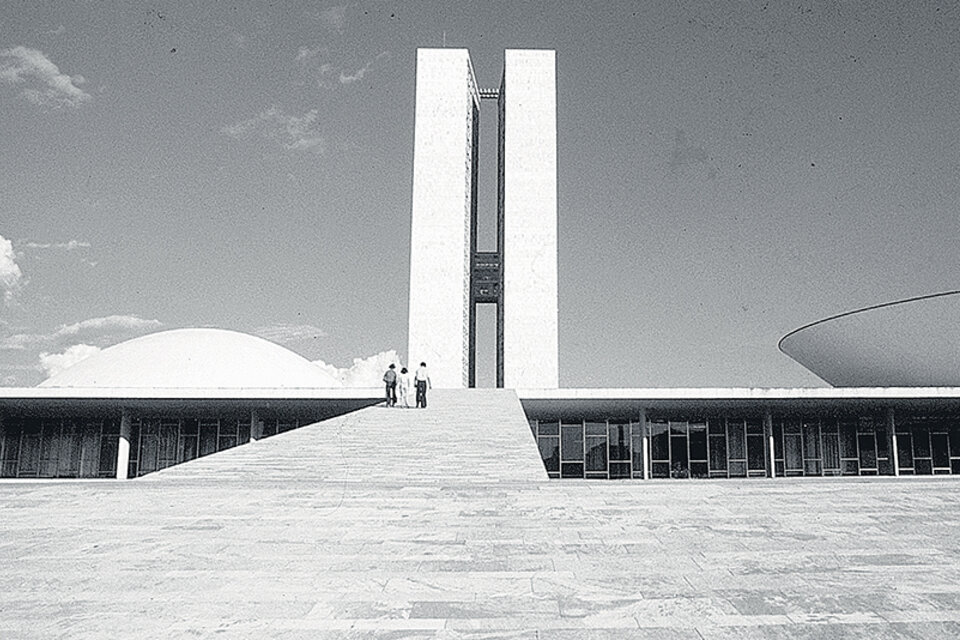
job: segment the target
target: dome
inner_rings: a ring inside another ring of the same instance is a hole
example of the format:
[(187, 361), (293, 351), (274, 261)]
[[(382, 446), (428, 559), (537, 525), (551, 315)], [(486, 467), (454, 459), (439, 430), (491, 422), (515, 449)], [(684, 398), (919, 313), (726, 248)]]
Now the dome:
[(878, 305), (841, 314), (802, 327), (784, 336), (780, 342), (780, 350), (833, 386), (960, 386), (960, 291), (951, 291)]
[(261, 338), (238, 332), (219, 329), (195, 328), (170, 330), (146, 335), (113, 346), (83, 360), (41, 383), (42, 387), (170, 388), (294, 388), (339, 387), (340, 383), (318, 367), (292, 351)]

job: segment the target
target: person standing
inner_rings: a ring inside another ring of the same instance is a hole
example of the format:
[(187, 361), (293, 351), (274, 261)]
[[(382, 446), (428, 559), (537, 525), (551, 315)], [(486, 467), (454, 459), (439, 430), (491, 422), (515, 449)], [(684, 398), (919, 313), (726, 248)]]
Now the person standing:
[(432, 387), (430, 380), (426, 364), (425, 362), (421, 362), (419, 368), (416, 370), (414, 378), (416, 386), (416, 404), (417, 408), (426, 408), (427, 404), (427, 390)]
[(396, 389), (397, 385), (397, 375), (395, 369), (395, 364), (391, 363), (388, 368), (383, 377), (383, 380), (385, 384), (386, 402), (387, 407), (395, 406), (397, 401)]
[(412, 393), (412, 386), (413, 380), (411, 375), (406, 367), (402, 367), (399, 374), (397, 387), (398, 393), (398, 399), (401, 406), (405, 408), (410, 408), (409, 398)]

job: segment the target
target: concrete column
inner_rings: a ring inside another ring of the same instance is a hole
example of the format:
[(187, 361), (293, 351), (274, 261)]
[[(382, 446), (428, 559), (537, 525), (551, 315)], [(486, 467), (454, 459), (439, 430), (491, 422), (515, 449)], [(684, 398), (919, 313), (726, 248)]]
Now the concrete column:
[(650, 478), (650, 449), (649, 434), (647, 426), (646, 415), (645, 409), (640, 409), (639, 419), (641, 427), (642, 439), (642, 476), (645, 480)]
[(0, 473), (2, 473), (3, 462), (5, 459), (5, 429), (3, 416), (4, 415), (0, 414)]
[(556, 55), (554, 50), (526, 50), (506, 49), (504, 53), (500, 160), (502, 168), (500, 187), (503, 229), (504, 386), (508, 388), (559, 388), (558, 325), (558, 285), (557, 122)]
[(250, 442), (256, 441), (262, 438), (262, 431), (263, 425), (259, 418), (258, 413), (256, 409), (252, 409), (250, 419)]
[(776, 477), (775, 455), (775, 444), (774, 440), (772, 414), (767, 408), (764, 412), (763, 423), (764, 434), (766, 438), (767, 462), (768, 470), (767, 477), (773, 478)]
[(131, 417), (128, 410), (124, 409), (121, 416), (119, 440), (118, 442), (116, 479), (128, 479), (128, 474), (130, 450), (131, 428)]
[(437, 388), (465, 388), (469, 382), (469, 336), (471, 260), (471, 220), (473, 211), (474, 117), (479, 115), (480, 99), (468, 50), (442, 48), (417, 50), (410, 250), (409, 311), (407, 356), (410, 363), (426, 362), (430, 369), (433, 386)]
[(900, 472), (898, 450), (898, 444), (895, 423), (895, 410), (891, 407), (887, 409), (886, 418), (887, 445), (894, 476), (899, 476)]

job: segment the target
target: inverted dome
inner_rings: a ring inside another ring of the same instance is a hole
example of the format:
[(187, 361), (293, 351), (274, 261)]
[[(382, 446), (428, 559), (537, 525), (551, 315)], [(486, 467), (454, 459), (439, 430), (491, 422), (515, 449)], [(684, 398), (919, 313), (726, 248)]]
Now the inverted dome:
[(952, 291), (883, 304), (841, 314), (804, 326), (784, 336), (778, 345), (783, 352), (833, 386), (960, 386), (960, 292)]
[(115, 345), (83, 360), (41, 383), (42, 387), (195, 388), (283, 388), (340, 387), (339, 382), (298, 354), (261, 338), (234, 331), (204, 328), (200, 329), (177, 329), (150, 334)]

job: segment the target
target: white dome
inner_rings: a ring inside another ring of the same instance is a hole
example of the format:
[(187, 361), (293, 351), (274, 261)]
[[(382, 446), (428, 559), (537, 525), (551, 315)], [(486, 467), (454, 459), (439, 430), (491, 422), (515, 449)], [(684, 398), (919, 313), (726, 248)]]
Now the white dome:
[(340, 387), (340, 383), (318, 367), (292, 351), (261, 338), (233, 331), (217, 329), (177, 329), (150, 334), (115, 345), (83, 360), (41, 383), (42, 387), (190, 388), (293, 388)]

